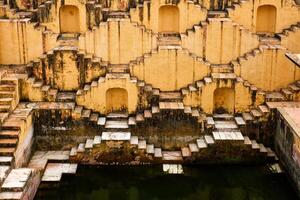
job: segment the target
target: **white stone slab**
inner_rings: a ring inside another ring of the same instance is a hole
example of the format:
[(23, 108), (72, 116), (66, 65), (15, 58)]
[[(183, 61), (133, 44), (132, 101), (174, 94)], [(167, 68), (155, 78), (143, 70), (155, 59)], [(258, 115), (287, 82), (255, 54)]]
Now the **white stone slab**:
[(215, 123), (212, 117), (206, 117), (207, 124), (210, 125), (214, 125)]
[(213, 136), (207, 135), (204, 136), (205, 141), (208, 145), (213, 144), (215, 143), (212, 137)]
[(138, 145), (138, 140), (139, 142), (138, 137), (139, 136), (131, 136), (130, 143), (132, 145)]
[(16, 190), (23, 189), (25, 186), (31, 175), (32, 171), (32, 169), (28, 168), (17, 168), (19, 169), (14, 169), (9, 173), (7, 177), (4, 181), (2, 187), (3, 189), (10, 190)]
[(102, 137), (101, 137), (103, 141), (113, 140), (116, 141), (129, 141), (131, 137), (131, 133), (129, 132), (102, 132)]
[(101, 136), (97, 135), (96, 135), (93, 140), (93, 145), (97, 145), (101, 144)]
[(199, 149), (207, 148), (207, 145), (204, 139), (200, 138), (201, 139), (197, 139), (197, 145)]
[(163, 160), (168, 161), (179, 161), (183, 160), (183, 158), (181, 152), (182, 151), (163, 151), (162, 154)]
[(199, 150), (197, 144), (193, 143), (190, 143), (189, 146), (189, 148), (192, 153), (199, 152)]
[(148, 144), (146, 147), (146, 152), (149, 154), (154, 154), (154, 145), (152, 144)]
[(93, 148), (93, 139), (87, 139), (85, 145), (85, 149), (89, 149)]
[(220, 129), (236, 129), (238, 128), (235, 122), (233, 121), (215, 121), (215, 128)]
[(246, 125), (246, 124), (243, 118), (241, 117), (235, 117), (235, 122), (236, 120), (237, 125)]
[(158, 158), (161, 158), (162, 156), (162, 152), (161, 148), (155, 148), (154, 151), (154, 156)]
[(104, 117), (99, 117), (97, 124), (100, 125), (104, 126), (106, 122), (106, 118)]
[(138, 143), (138, 149), (146, 149), (146, 140), (139, 140)]
[(120, 129), (126, 129), (130, 126), (128, 126), (128, 121), (126, 120), (127, 121), (123, 120), (107, 120), (105, 124), (105, 128)]

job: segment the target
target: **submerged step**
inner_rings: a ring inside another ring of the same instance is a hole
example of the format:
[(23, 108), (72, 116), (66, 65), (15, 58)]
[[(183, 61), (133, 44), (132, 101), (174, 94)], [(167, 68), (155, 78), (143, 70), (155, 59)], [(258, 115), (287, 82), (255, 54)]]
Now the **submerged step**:
[(168, 174), (183, 174), (184, 172), (183, 173), (183, 168), (181, 164), (163, 164), (163, 172), (167, 173)]

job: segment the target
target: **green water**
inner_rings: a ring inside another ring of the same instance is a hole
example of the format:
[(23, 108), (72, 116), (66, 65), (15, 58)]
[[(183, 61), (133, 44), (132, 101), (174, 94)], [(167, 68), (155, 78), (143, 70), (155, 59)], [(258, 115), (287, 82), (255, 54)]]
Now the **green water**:
[(260, 166), (210, 166), (184, 167), (185, 175), (163, 175), (161, 166), (133, 167), (118, 166), (120, 167), (81, 168), (79, 168), (76, 176), (64, 176), (62, 181), (58, 186), (45, 189), (40, 188), (36, 196), (35, 200), (292, 200), (297, 199), (296, 195), (284, 174), (272, 174), (266, 167)]

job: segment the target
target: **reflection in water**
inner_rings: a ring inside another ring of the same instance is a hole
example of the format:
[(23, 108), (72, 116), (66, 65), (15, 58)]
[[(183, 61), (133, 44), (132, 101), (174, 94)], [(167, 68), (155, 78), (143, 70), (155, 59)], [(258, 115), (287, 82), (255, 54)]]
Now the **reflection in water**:
[(79, 168), (77, 176), (65, 177), (58, 187), (39, 190), (35, 199), (36, 200), (134, 200), (231, 200), (297, 200), (296, 195), (286, 178), (283, 174), (273, 174), (268, 171), (266, 167), (256, 166), (210, 166), (184, 167), (185, 175), (163, 175), (161, 166), (133, 167), (115, 166), (117, 167), (83, 168)]

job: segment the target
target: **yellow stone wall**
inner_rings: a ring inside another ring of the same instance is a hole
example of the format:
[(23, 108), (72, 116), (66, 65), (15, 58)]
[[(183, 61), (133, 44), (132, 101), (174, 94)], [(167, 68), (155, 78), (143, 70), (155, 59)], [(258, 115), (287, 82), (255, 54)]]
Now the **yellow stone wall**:
[(234, 9), (229, 11), (229, 17), (234, 21), (242, 25), (253, 32), (256, 32), (257, 10), (259, 6), (266, 5), (270, 5), (275, 6), (277, 11), (276, 18), (276, 33), (282, 32), (283, 29), (288, 28), (293, 24), (297, 23), (300, 19), (300, 15), (299, 6), (296, 6), (295, 2), (292, 0), (279, 1), (275, 0), (252, 0), (248, 1), (243, 1), (240, 6), (238, 6)]
[(276, 90), (285, 87), (290, 83), (294, 82), (300, 78), (300, 69), (293, 63), (285, 57), (286, 49), (282, 48), (270, 48), (266, 47), (262, 48), (262, 52), (254, 56), (244, 60), (242, 62), (238, 69), (235, 71), (237, 75), (241, 76), (243, 79), (247, 80), (252, 84), (253, 84), (257, 87), (267, 91)]
[(283, 37), (281, 41), (281, 44), (285, 47), (290, 51), (294, 53), (300, 52), (300, 44), (299, 40), (300, 36), (300, 28), (295, 28), (295, 32), (293, 32), (289, 31), (288, 36)]
[[(128, 112), (131, 113), (135, 112), (138, 104), (138, 88), (135, 81), (132, 81), (129, 76), (124, 76), (117, 78), (117, 76), (109, 74), (107, 74), (107, 75), (103, 81), (98, 81), (98, 82), (97, 86), (92, 86), (91, 89), (82, 95), (77, 95), (76, 102), (79, 105), (81, 105), (85, 107), (85, 108), (92, 109), (101, 113), (107, 113), (108, 111), (106, 105), (110, 105), (109, 102), (106, 102), (106, 98), (107, 92), (108, 90), (114, 88), (118, 88), (126, 90), (128, 95)], [(125, 99), (121, 98), (120, 97), (120, 102), (115, 103), (118, 104), (126, 104), (126, 102), (121, 102)]]
[[(275, 32), (279, 33), (300, 21), (300, 8), (291, 0), (278, 1), (274, 0), (261, 0), (241, 1), (239, 5), (227, 9), (229, 17), (222, 17), (208, 18), (208, 10), (211, 1), (205, 0), (201, 6), (196, 4), (192, 1), (182, 0), (178, 3), (164, 0), (144, 1), (143, 6), (139, 5), (128, 10), (130, 17), (123, 13), (124, 17), (114, 18), (109, 18), (97, 25), (85, 1), (72, 0), (58, 1), (52, 5), (47, 18), (39, 24), (31, 23), (29, 19), (18, 19), (18, 14), (4, 8), (0, 9), (0, 42), (0, 64), (4, 65), (13, 64), (27, 64), (33, 61), (41, 63), (33, 69), (33, 75), (60, 91), (75, 91), (104, 75), (108, 71), (107, 67), (119, 66), (124, 64), (129, 66), (131, 77), (135, 76), (161, 91), (179, 91), (198, 80), (211, 76), (213, 66), (225, 65), (228, 69), (233, 65), (233, 69), (227, 70), (215, 67), (216, 71), (224, 73), (234, 73), (258, 88), (266, 91), (279, 90), (300, 78), (300, 70), (284, 56), (287, 51), (300, 52), (299, 29), (290, 32), (286, 35), (275, 41), (273, 45), (261, 46), (257, 32), (257, 10), (259, 6), (268, 5), (276, 7), (276, 23)], [(228, 108), (237, 112), (248, 110), (251, 105), (258, 105), (264, 102), (263, 96), (257, 96), (253, 103), (250, 89), (238, 81), (225, 81), (213, 80), (213, 82), (204, 86), (200, 91), (190, 93), (184, 97), (184, 104), (202, 108), (205, 112), (212, 113), (214, 108), (214, 104), (218, 104), (214, 97), (215, 89), (226, 88), (234, 89), (234, 108)], [(113, 78), (106, 78), (104, 82), (93, 88), (84, 95), (78, 96), (77, 103), (85, 107), (94, 109), (103, 113), (107, 112), (106, 103), (106, 91), (112, 88), (122, 88), (128, 92), (128, 111), (134, 112), (139, 102), (137, 85), (128, 77), (119, 79)], [(172, 10), (178, 10), (178, 21), (174, 20), (174, 27), (166, 27), (178, 33), (177, 44), (167, 45), (160, 41), (159, 27), (162, 20), (159, 9), (166, 5)], [(77, 6), (78, 12), (78, 24), (68, 17), (77, 12), (67, 13), (63, 19), (68, 28), (76, 30), (79, 35), (78, 41), (68, 43), (60, 38), (60, 10), (61, 6)], [(44, 98), (42, 92), (37, 88), (33, 88), (33, 83), (23, 82), (22, 97), (34, 101), (38, 101)], [(108, 11), (127, 11), (129, 1), (113, 1), (106, 10), (101, 7), (102, 14)], [(220, 92), (221, 99), (228, 94), (225, 89)], [(268, 19), (264, 19), (261, 23), (268, 24)], [(258, 48), (262, 49), (258, 52), (252, 52)], [(90, 25), (88, 21), (95, 22)]]
[(225, 64), (250, 51), (258, 47), (259, 43), (258, 35), (252, 33), (248, 30), (237, 24), (231, 20), (226, 18), (210, 18), (206, 26), (197, 26), (194, 31), (192, 30), (187, 32), (187, 35), (183, 35), (182, 46), (187, 49), (192, 53), (200, 57), (204, 58), (211, 63), (218, 64)]
[[(168, 1), (162, 0), (157, 0), (155, 1), (151, 1), (150, 5), (146, 0), (144, 3), (144, 9), (141, 11), (138, 8), (130, 10), (130, 13), (132, 21), (137, 22), (140, 24), (144, 25), (147, 29), (151, 29), (154, 33), (158, 33), (159, 23), (159, 8), (162, 6), (175, 6), (171, 2), (173, 1), (169, 1), (170, 3), (167, 3)], [(187, 29), (191, 29), (194, 25), (199, 24), (200, 21), (204, 21), (206, 20), (207, 10), (202, 8), (198, 5), (195, 5), (194, 2), (190, 1), (180, 1), (177, 6), (179, 10), (179, 17), (180, 15), (179, 24), (179, 29), (181, 33), (185, 33)], [(140, 12), (142, 12), (143, 16), (142, 21), (140, 16), (141, 14)]]
[(0, 38), (1, 36), (0, 45), (0, 64), (25, 64), (37, 58), (41, 55), (43, 51), (42, 32), (41, 28), (35, 28), (35, 25), (31, 23), (27, 19), (21, 20), (14, 20), (0, 19)]
[(201, 79), (209, 74), (209, 69), (208, 65), (201, 60), (199, 60), (195, 57), (189, 56), (188, 52), (180, 49), (159, 49), (158, 52), (153, 52), (150, 56), (145, 58), (143, 62), (130, 66), (131, 70), (131, 73), (139, 79), (151, 84), (154, 88), (158, 88), (163, 91), (169, 91), (178, 90), (183, 87), (187, 86), (189, 84)]
[(190, 92), (188, 95), (184, 96), (183, 102), (186, 105), (194, 107), (200, 107), (204, 112), (209, 114), (213, 113), (215, 106), (215, 101), (217, 101), (215, 94), (216, 89), (220, 90), (224, 89), (224, 97), (229, 95), (227, 90), (231, 88), (233, 92), (234, 90), (234, 95), (230, 97), (234, 102), (234, 106), (230, 105), (224, 105), (224, 108), (228, 108), (226, 109), (231, 113), (233, 109), (235, 113), (236, 112), (243, 112), (248, 111), (250, 107), (253, 103), (251, 97), (251, 93), (250, 89), (244, 86), (243, 82), (233, 81), (224, 81), (220, 80), (220, 81), (215, 80), (211, 83), (205, 84), (199, 91), (195, 92)]

